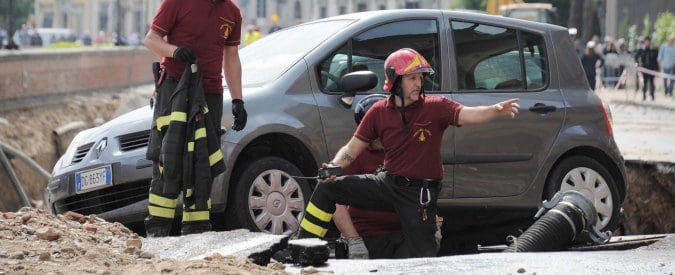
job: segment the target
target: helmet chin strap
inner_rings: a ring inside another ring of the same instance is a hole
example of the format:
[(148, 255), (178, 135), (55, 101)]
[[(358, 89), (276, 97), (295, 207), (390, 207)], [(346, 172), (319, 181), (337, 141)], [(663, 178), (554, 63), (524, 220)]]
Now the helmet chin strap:
[(400, 85), (401, 79), (401, 77), (397, 77), (397, 78), (394, 83), (392, 89), (393, 95), (398, 96), (401, 100), (401, 105), (400, 107), (395, 105), (398, 110), (400, 113), (403, 125), (403, 129), (406, 133), (410, 131), (405, 114), (405, 101), (402, 89)]

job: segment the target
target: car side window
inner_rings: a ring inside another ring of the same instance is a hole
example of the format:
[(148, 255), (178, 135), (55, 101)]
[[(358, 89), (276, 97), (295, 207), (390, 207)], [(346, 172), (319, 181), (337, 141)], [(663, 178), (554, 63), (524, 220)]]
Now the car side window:
[(523, 50), (526, 80), (526, 88), (529, 90), (536, 90), (545, 87), (547, 78), (547, 65), (544, 51), (545, 47), (543, 37), (539, 35), (521, 31), (521, 47)]
[(349, 72), (349, 65), (348, 61), (349, 57), (349, 53), (347, 44), (345, 44), (332, 53), (329, 57), (323, 60), (320, 64), (318, 69), (320, 76), (320, 80), (322, 89), (327, 92), (340, 92), (339, 83), (341, 76)]
[(534, 90), (544, 87), (546, 76), (546, 66), (543, 50), (544, 45), (542, 36), (507, 28), (478, 23), (451, 21), (457, 64), (457, 74), (458, 88), (463, 91), (504, 90)]
[(441, 77), (440, 68), (438, 36), (437, 20), (408, 20), (381, 25), (368, 30), (354, 37), (350, 42), (342, 46), (332, 53), (318, 65), (322, 90), (331, 93), (337, 93), (342, 92), (338, 84), (341, 77), (350, 72), (365, 70), (373, 71), (378, 76), (378, 85), (367, 93), (381, 93), (384, 82), (384, 62), (388, 55), (401, 48), (410, 48), (414, 49), (424, 56), (434, 69), (435, 73), (429, 76), (424, 85), (425, 90), (430, 91), (439, 90)]

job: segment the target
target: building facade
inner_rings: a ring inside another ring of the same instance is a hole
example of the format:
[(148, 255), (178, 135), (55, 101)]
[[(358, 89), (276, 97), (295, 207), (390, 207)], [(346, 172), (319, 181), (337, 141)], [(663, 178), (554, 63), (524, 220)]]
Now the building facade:
[(85, 34), (96, 35), (99, 31), (103, 31), (109, 36), (114, 32), (118, 32), (125, 36), (135, 32), (142, 36), (148, 31), (148, 25), (162, 0), (35, 0), (35, 9), (34, 22), (37, 28), (67, 28), (73, 31), (77, 36), (81, 36)]
[[(148, 31), (149, 24), (162, 0), (35, 0), (35, 14), (33, 20), (37, 28), (68, 28), (79, 37), (85, 34), (95, 35), (101, 30), (109, 36), (114, 32), (118, 32), (125, 36), (135, 32), (142, 36)], [(235, 0), (240, 7), (244, 21), (243, 28), (250, 24), (259, 26), (264, 34), (273, 24), (271, 19), (275, 14), (278, 18), (278, 25), (284, 27), (332, 16), (356, 12), (389, 9), (448, 9), (454, 0)]]
[(264, 34), (273, 24), (272, 19), (273, 15), (278, 16), (278, 25), (284, 27), (314, 20), (343, 14), (366, 11), (390, 9), (446, 9), (450, 7), (452, 0), (314, 0), (310, 1), (306, 0), (237, 0), (242, 12), (244, 20), (244, 25), (252, 24), (260, 27)]

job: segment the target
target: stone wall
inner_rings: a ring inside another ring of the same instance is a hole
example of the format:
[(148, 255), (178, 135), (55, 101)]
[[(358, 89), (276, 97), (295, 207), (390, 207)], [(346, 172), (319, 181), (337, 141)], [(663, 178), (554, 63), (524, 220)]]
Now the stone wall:
[(152, 83), (151, 63), (160, 59), (143, 47), (113, 47), (107, 48), (48, 50), (4, 51), (0, 52), (0, 101), (6, 105), (22, 99), (35, 97), (56, 96), (71, 93), (101, 90), (116, 90), (142, 84)]

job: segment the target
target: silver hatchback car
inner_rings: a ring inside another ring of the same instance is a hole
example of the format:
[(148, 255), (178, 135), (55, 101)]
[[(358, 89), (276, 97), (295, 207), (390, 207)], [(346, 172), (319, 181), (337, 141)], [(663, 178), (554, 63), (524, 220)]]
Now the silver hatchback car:
[[(247, 127), (241, 132), (228, 131), (221, 139), (228, 170), (216, 180), (212, 192), (214, 223), (228, 228), (241, 227), (278, 234), (289, 233), (297, 229), (314, 184), (291, 176), (315, 176), (319, 163), (329, 160), (356, 130), (352, 110), (343, 107), (336, 102), (346, 83), (359, 82), (346, 74), (357, 71), (371, 71), (380, 79), (373, 89), (357, 93), (356, 101), (369, 94), (382, 92), (384, 59), (392, 52), (403, 47), (413, 48), (426, 57), (436, 72), (424, 81), (427, 94), (441, 95), (469, 106), (490, 104), (514, 97), (519, 97), (522, 110), (516, 119), (502, 119), (486, 125), (451, 127), (444, 133), (442, 152), (445, 173), (439, 198), (439, 212), (446, 217), (442, 232), (449, 243), (455, 237), (465, 240), (500, 241), (520, 225), (529, 223), (540, 202), (560, 190), (578, 190), (595, 203), (600, 228), (607, 230), (617, 228), (627, 187), (623, 161), (613, 138), (610, 112), (590, 88), (566, 29), (552, 25), (466, 12), (431, 10), (390, 10), (343, 15), (302, 24), (271, 34), (241, 50), (244, 95), (249, 115)], [(151, 168), (145, 154), (152, 114), (150, 107), (143, 107), (96, 127), (79, 133), (53, 169), (53, 177), (48, 185), (49, 205), (55, 214), (70, 210), (88, 214), (94, 213), (106, 219), (128, 223), (142, 220), (147, 214), (147, 199)], [(230, 100), (225, 97), (223, 125), (231, 125)]]

